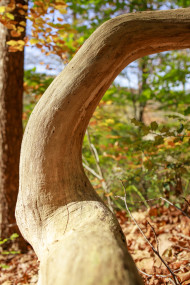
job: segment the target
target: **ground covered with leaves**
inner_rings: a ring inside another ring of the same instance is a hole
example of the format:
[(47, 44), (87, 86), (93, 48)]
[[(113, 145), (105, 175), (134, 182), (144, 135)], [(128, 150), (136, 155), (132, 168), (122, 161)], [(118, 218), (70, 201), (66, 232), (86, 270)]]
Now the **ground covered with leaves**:
[[(144, 280), (145, 284), (181, 284), (186, 285), (190, 284), (190, 219), (189, 219), (186, 206), (183, 212), (172, 206), (167, 207), (162, 205), (152, 207), (148, 210), (131, 213), (132, 219), (126, 216), (126, 212), (124, 211), (118, 212), (117, 215), (121, 225), (127, 241), (129, 251), (133, 257), (138, 268)], [(145, 235), (141, 234), (141, 230)]]
[[(175, 207), (171, 205), (168, 207), (162, 203), (159, 205), (153, 206), (146, 210), (140, 210), (137, 212), (131, 212), (132, 217), (125, 211), (121, 211), (117, 212), (117, 217), (125, 234), (129, 251), (133, 257), (143, 279), (145, 284), (179, 284), (186, 285), (190, 284), (190, 231), (189, 220), (190, 208), (187, 202), (183, 204), (181, 211)], [(0, 273), (0, 284), (4, 285), (37, 284), (37, 275), (39, 263), (35, 254), (32, 249), (28, 246), (28, 253), (24, 254), (18, 254), (9, 253), (0, 255), (0, 262), (1, 266)]]

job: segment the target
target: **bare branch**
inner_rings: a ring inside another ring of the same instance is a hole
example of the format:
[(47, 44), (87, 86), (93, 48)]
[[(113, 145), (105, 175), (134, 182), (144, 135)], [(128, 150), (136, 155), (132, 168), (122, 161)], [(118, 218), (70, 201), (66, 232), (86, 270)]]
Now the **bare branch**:
[(182, 212), (182, 214), (186, 216), (190, 219), (190, 216), (186, 213), (180, 208), (165, 198), (162, 197), (158, 198), (166, 202), (174, 207), (178, 210)]
[[(154, 274), (149, 274), (143, 271), (137, 267), (137, 268), (139, 271), (140, 272), (143, 274), (144, 274), (149, 277), (155, 276), (158, 277), (167, 278), (171, 276), (171, 273), (166, 275), (158, 274), (156, 274), (152, 275)], [(174, 273), (179, 271), (185, 268), (189, 265), (190, 265), (190, 263), (189, 263), (184, 266), (180, 268), (173, 270)]]
[(176, 235), (184, 238), (188, 240), (190, 240), (190, 237), (187, 236), (180, 233), (176, 233)]
[(85, 168), (86, 169), (97, 178), (101, 180), (103, 178), (99, 175), (91, 168), (84, 163), (83, 164), (83, 165)]
[(184, 197), (182, 197), (189, 206), (190, 206), (190, 204), (186, 198)]
[[(106, 194), (108, 194), (110, 193), (109, 188), (108, 186), (102, 170), (100, 164), (99, 156), (97, 150), (93, 144), (92, 144), (90, 136), (88, 129), (87, 128), (86, 133), (90, 149), (91, 152), (95, 160), (98, 173), (99, 178), (101, 181), (102, 187), (104, 190)], [(113, 212), (112, 202), (110, 196), (106, 195), (106, 196), (108, 203), (109, 209)], [(96, 174), (95, 176), (97, 177)]]
[(159, 241), (157, 237), (157, 235), (154, 228), (149, 222), (150, 221), (147, 221), (151, 228), (154, 234), (157, 246), (157, 250), (159, 254)]
[(140, 227), (138, 223), (131, 213), (128, 207), (127, 202), (127, 197), (125, 187), (123, 183), (123, 181), (121, 181), (124, 191), (124, 197), (119, 197), (124, 201), (125, 205), (125, 206), (131, 218), (134, 222), (143, 236), (146, 241), (152, 249), (153, 251), (158, 257), (168, 270), (171, 274), (176, 285), (181, 284), (181, 283), (176, 276), (172, 270), (169, 266), (164, 260), (161, 256), (159, 252), (154, 247), (147, 238), (146, 236)]

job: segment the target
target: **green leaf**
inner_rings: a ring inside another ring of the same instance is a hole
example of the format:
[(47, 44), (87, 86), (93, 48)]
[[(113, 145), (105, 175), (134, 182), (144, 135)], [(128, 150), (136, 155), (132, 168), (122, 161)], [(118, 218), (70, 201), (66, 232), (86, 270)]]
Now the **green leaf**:
[(178, 130), (177, 129), (177, 133), (181, 133), (184, 129), (184, 125), (182, 124), (180, 124), (180, 126)]
[(151, 97), (151, 90), (149, 89), (145, 89), (142, 93), (142, 98), (141, 96), (142, 101), (146, 101), (150, 99)]
[(173, 163), (168, 163), (167, 166), (167, 168), (172, 169), (176, 168), (175, 167), (175, 164)]
[(5, 255), (14, 254), (20, 254), (20, 251), (2, 251), (1, 254)]
[(1, 253), (1, 254), (6, 255), (10, 254), (10, 252), (8, 251), (4, 251), (2, 252)]
[(140, 127), (140, 126), (143, 124), (134, 118), (132, 120), (131, 118), (131, 123), (132, 123), (136, 126)]
[(141, 128), (143, 131), (144, 136), (145, 135), (149, 134), (150, 130), (151, 129), (147, 126), (143, 124), (142, 123)]
[(144, 203), (147, 208), (149, 208), (149, 206), (145, 199), (141, 193), (137, 188), (135, 185), (131, 185), (127, 187), (129, 188), (125, 190), (127, 191), (129, 189), (131, 192), (132, 190), (137, 193)]
[(152, 170), (154, 166), (150, 160), (148, 160), (143, 163), (145, 167), (149, 170)]
[(184, 110), (184, 115), (186, 116), (190, 114), (190, 105), (188, 108)]
[(0, 267), (6, 269), (10, 267), (11, 266), (9, 266), (5, 264), (0, 264)]
[(154, 140), (154, 145), (159, 145), (164, 143), (164, 140), (162, 136), (160, 135), (159, 135), (154, 138), (155, 142)]
[(10, 238), (12, 240), (13, 240), (19, 237), (20, 236), (16, 233), (13, 233)]
[(158, 129), (158, 125), (156, 121), (151, 122), (151, 126), (150, 124), (151, 130), (153, 130), (154, 131)]
[(170, 182), (165, 182), (164, 181), (163, 186), (164, 189), (169, 191), (170, 189)]
[(1, 245), (7, 242), (8, 241), (7, 237), (5, 240), (4, 238), (1, 242), (0, 240), (0, 245)]
[(165, 126), (163, 126), (160, 131), (162, 133), (168, 133), (169, 131), (169, 127)]

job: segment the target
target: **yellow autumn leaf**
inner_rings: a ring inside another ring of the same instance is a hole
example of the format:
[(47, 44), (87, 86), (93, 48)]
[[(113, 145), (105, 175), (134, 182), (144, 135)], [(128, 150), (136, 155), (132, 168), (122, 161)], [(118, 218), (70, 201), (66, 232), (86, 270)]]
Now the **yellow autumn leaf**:
[(44, 21), (40, 16), (39, 19), (37, 15), (37, 19), (36, 17), (35, 21), (38, 25), (43, 24), (44, 24)]
[(10, 13), (5, 13), (5, 16), (10, 19), (13, 20), (14, 20), (14, 15)]
[(26, 22), (22, 21), (18, 23), (20, 24), (18, 25), (20, 25), (25, 27), (26, 26)]
[(49, 33), (53, 30), (51, 28), (46, 28), (46, 33)]
[(66, 6), (66, 4), (64, 0), (55, 0), (55, 3), (59, 3)]
[(20, 32), (23, 32), (25, 30), (24, 27), (18, 26), (17, 30)]
[(0, 13), (4, 13), (6, 9), (6, 7), (5, 6), (1, 6), (0, 9)]
[(17, 8), (21, 8), (22, 10), (23, 6), (21, 3), (20, 3), (17, 3)]
[(46, 41), (47, 43), (51, 43), (53, 41), (48, 37), (47, 36)]
[(35, 0), (35, 5), (42, 6), (43, 6), (43, 2), (39, 1), (37, 1)]
[(24, 46), (25, 44), (26, 43), (22, 40), (19, 40), (17, 41), (19, 45)]
[(55, 5), (59, 5), (65, 8), (68, 6), (64, 0), (55, 0)]
[(23, 10), (18, 10), (19, 14), (21, 15), (25, 15), (25, 11)]
[(44, 13), (44, 9), (40, 7), (36, 8), (36, 9), (38, 13), (43, 15)]
[(3, 24), (9, 29), (14, 30), (16, 30), (16, 26), (13, 24), (7, 23)]
[(37, 48), (41, 49), (42, 47), (42, 45), (37, 43), (36, 46)]
[(56, 40), (60, 38), (56, 35), (51, 35), (52, 39)]
[(112, 119), (109, 119), (105, 120), (105, 123), (108, 124), (113, 124), (114, 122), (114, 120)]
[(23, 48), (23, 46), (18, 46), (17, 49), (19, 51), (23, 51), (24, 46)]
[(12, 12), (15, 8), (16, 7), (15, 3), (9, 3), (6, 9), (7, 11)]
[(68, 36), (66, 32), (64, 31), (66, 30), (60, 30), (56, 32), (61, 36), (64, 37)]
[(66, 14), (67, 12), (68, 11), (64, 8), (60, 8), (62, 7), (58, 8), (58, 6), (55, 6), (56, 9), (59, 10), (60, 13), (62, 14)]
[(41, 45), (42, 43), (44, 46), (46, 41), (44, 39), (40, 39), (39, 41)]
[(28, 8), (28, 5), (24, 5), (21, 7), (25, 10), (29, 9)]
[(30, 39), (30, 43), (33, 44), (35, 44), (39, 42), (39, 40), (34, 38), (35, 39)]
[(7, 41), (7, 44), (11, 46), (16, 46), (17, 45), (17, 41), (13, 40), (9, 40), (11, 41)]

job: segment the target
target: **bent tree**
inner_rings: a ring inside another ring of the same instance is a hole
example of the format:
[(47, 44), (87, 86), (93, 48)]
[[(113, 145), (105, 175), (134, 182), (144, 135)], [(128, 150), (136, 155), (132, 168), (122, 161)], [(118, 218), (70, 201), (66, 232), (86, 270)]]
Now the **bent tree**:
[(84, 285), (91, 284), (127, 284), (134, 285), (142, 283), (132, 259), (127, 251), (124, 235), (115, 217), (95, 192), (84, 171), (82, 164), (81, 153), (83, 138), (89, 121), (98, 103), (114, 79), (125, 66), (140, 57), (150, 54), (168, 50), (186, 48), (190, 47), (190, 8), (176, 10), (136, 13), (119, 16), (106, 22), (94, 32), (63, 71), (58, 76), (53, 82), (42, 97), (32, 113), (25, 132), (21, 150), (20, 173), (20, 186), (16, 210), (17, 221), (20, 229), (26, 240), (31, 243), (41, 262), (39, 284), (48, 285), (79, 284)]

